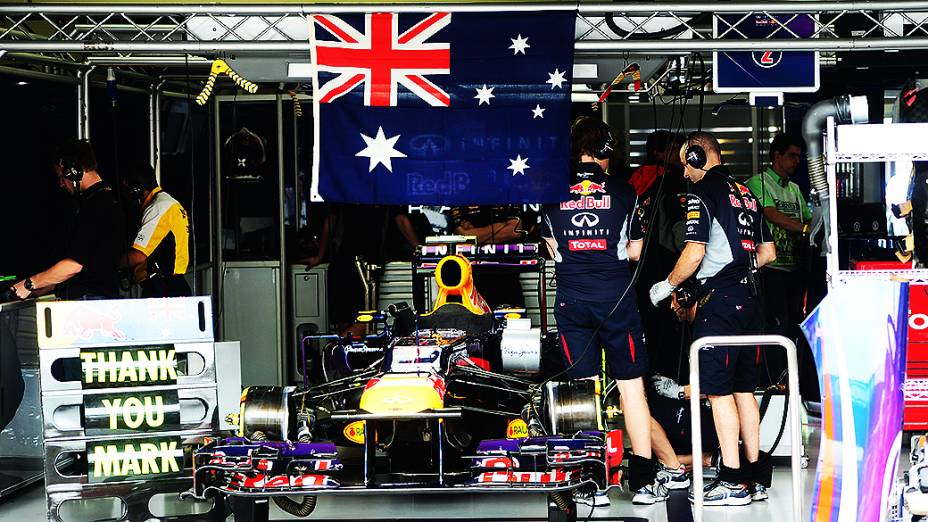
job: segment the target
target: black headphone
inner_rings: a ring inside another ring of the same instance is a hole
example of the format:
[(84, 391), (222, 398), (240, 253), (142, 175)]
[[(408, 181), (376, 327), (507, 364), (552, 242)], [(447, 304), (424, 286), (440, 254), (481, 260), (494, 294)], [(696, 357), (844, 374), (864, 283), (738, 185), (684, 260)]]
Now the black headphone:
[(600, 127), (603, 136), (601, 140), (593, 145), (594, 149), (592, 152), (593, 157), (598, 160), (605, 160), (610, 159), (613, 152), (616, 141), (611, 129), (605, 122), (599, 119), (588, 116), (581, 116), (576, 119), (573, 124), (571, 130), (572, 136), (577, 125), (583, 121), (588, 120), (595, 122)]
[(697, 133), (692, 133), (687, 138), (688, 145), (684, 153), (684, 158), (686, 165), (699, 170), (703, 170), (708, 161), (705, 149), (700, 144), (690, 144), (690, 143)]
[(60, 158), (60, 162), (62, 169), (62, 175), (66, 180), (76, 184), (80, 183), (84, 175), (84, 171), (80, 164), (73, 158)]
[(127, 196), (132, 199), (137, 200), (141, 200), (144, 193), (143, 189), (137, 180), (130, 178), (127, 183)]
[(595, 159), (602, 160), (610, 159), (614, 150), (615, 138), (609, 126), (600, 120), (596, 120), (601, 124), (604, 135), (603, 141), (597, 144), (597, 149), (592, 152)]

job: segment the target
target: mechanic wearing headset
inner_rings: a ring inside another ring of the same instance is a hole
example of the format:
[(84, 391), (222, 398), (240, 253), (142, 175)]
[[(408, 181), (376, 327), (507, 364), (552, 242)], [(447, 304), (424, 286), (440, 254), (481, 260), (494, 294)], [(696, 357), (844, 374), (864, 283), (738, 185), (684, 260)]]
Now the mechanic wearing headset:
[(189, 247), (190, 225), (187, 213), (183, 206), (159, 186), (154, 169), (148, 163), (139, 163), (133, 167), (126, 179), (128, 195), (139, 203), (142, 213), (141, 225), (126, 257), (129, 265), (134, 269), (135, 279), (142, 287), (142, 297), (182, 297), (192, 295), (184, 276), (189, 263)]
[(67, 300), (119, 297), (119, 282), (118, 269), (125, 237), (124, 215), (112, 190), (102, 179), (97, 170), (97, 160), (89, 142), (73, 140), (63, 144), (57, 152), (54, 167), (60, 186), (76, 198), (76, 213), (66, 245), (64, 257), (48, 269), (16, 283), (12, 289), (19, 298), (24, 299), (32, 295), (42, 295), (54, 291), (57, 297)]
[[(571, 154), (576, 163), (568, 201), (543, 207), (542, 235), (555, 262), (557, 289), (555, 315), (570, 379), (596, 378), (602, 370), (602, 351), (605, 350), (609, 376), (617, 380), (627, 432), (632, 446), (628, 477), (630, 490), (636, 493), (632, 502), (652, 504), (667, 497), (666, 489), (655, 482), (656, 467), (652, 459), (650, 440), (650, 413), (646, 399), (643, 378), (648, 370), (648, 356), (644, 347), (641, 323), (628, 260), (637, 260), (641, 252), (643, 236), (635, 208), (636, 198), (634, 191), (628, 184), (607, 175), (610, 153), (614, 145), (613, 133), (604, 122), (591, 118), (580, 118), (571, 128)], [(605, 505), (609, 499), (600, 494), (594, 499), (597, 505)]]
[[(687, 179), (692, 183), (688, 196), (684, 250), (669, 277), (651, 287), (650, 298), (655, 306), (669, 297), (675, 288), (695, 274), (699, 285), (696, 291), (697, 308), (693, 329), (693, 339), (714, 335), (744, 335), (762, 333), (763, 321), (759, 292), (758, 269), (776, 259), (776, 251), (757, 200), (747, 187), (735, 182), (727, 168), (722, 165), (719, 143), (712, 134), (696, 131), (688, 137), (681, 153)], [(767, 498), (765, 486), (769, 487), (768, 459), (759, 460), (759, 408), (754, 394), (759, 349), (753, 350), (737, 347), (710, 347), (700, 350), (700, 390), (709, 398), (722, 452), (722, 463), (718, 477), (704, 492), (704, 505), (742, 505)], [(742, 468), (739, 456), (739, 430), (748, 462)]]

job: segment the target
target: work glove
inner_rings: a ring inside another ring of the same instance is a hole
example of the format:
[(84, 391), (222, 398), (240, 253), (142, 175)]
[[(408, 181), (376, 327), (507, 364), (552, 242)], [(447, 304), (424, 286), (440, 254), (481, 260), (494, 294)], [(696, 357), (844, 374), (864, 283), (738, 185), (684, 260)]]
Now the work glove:
[(650, 290), (650, 300), (656, 308), (660, 302), (669, 297), (676, 287), (667, 280), (666, 279), (653, 285)]
[(683, 387), (670, 378), (656, 374), (650, 378), (652, 386), (658, 395), (673, 399), (680, 399), (683, 395)]

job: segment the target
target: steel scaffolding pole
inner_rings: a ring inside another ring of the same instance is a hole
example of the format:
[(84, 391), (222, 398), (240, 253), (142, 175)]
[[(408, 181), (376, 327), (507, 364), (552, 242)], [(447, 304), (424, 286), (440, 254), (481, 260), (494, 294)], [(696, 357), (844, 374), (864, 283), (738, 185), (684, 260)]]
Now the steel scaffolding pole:
[[(768, 49), (788, 51), (862, 51), (928, 49), (928, 37), (907, 37), (903, 38), (883, 38), (799, 39), (703, 40), (622, 40), (580, 41), (575, 43), (575, 50), (579, 52), (617, 53), (628, 52), (677, 52), (750, 51), (758, 49)], [(310, 52), (310, 42), (279, 41), (275, 42), (257, 41), (191, 41), (169, 42), (40, 42), (0, 41), (0, 50), (15, 52), (83, 52), (188, 53), (229, 52)]]
[(928, 9), (928, 2), (920, 0), (886, 1), (832, 1), (734, 2), (647, 2), (620, 4), (608, 3), (486, 3), (464, 4), (287, 4), (268, 5), (252, 4), (194, 5), (153, 4), (143, 5), (108, 4), (104, 5), (57, 4), (0, 5), (0, 14), (17, 14), (36, 13), (60, 15), (103, 14), (115, 13), (165, 15), (177, 14), (252, 15), (299, 15), (337, 13), (357, 13), (382, 11), (397, 12), (432, 12), (439, 10), (446, 12), (541, 11), (577, 11), (584, 14), (615, 12), (630, 14), (648, 14), (656, 12), (692, 13), (709, 12), (719, 14), (757, 11), (771, 13), (801, 13), (859, 11), (881, 11), (910, 12)]

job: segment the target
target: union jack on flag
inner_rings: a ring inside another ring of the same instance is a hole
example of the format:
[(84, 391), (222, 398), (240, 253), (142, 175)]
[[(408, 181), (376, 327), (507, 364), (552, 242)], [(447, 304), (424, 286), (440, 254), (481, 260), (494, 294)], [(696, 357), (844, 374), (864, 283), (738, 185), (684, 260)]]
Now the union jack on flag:
[(365, 17), (365, 32), (359, 32), (339, 18), (325, 15), (313, 16), (315, 21), (337, 39), (333, 42), (317, 42), (315, 46), (317, 70), (340, 75), (320, 86), (318, 93), (320, 103), (329, 103), (347, 93), (360, 84), (364, 83), (364, 106), (397, 106), (398, 85), (402, 85), (431, 105), (449, 107), (451, 98), (444, 90), (427, 79), (427, 75), (450, 74), (450, 45), (427, 41), (451, 22), (451, 13), (438, 13), (430, 15), (402, 33), (398, 29), (399, 14), (393, 13), (373, 13)]
[(311, 16), (310, 40), (313, 64), (314, 151), (311, 193), (315, 201), (362, 203), (448, 205), (558, 202), (566, 198), (569, 170), (570, 74), (572, 70), (575, 13), (570, 11), (533, 12), (467, 13), (377, 13)]

